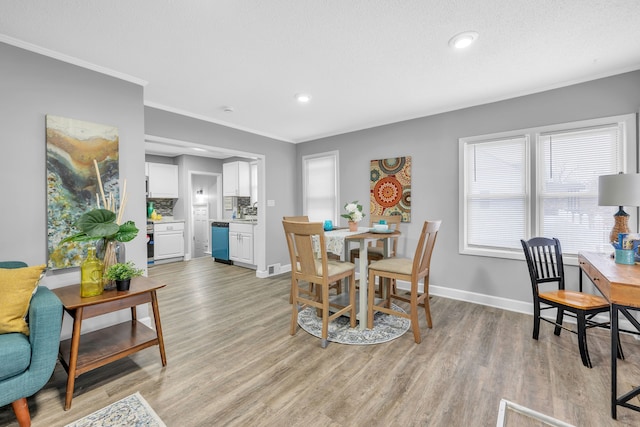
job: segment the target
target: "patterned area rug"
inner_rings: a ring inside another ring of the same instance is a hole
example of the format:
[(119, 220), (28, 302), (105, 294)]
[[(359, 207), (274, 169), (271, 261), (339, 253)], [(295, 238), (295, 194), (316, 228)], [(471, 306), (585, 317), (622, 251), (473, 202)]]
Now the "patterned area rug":
[(131, 427), (167, 427), (164, 423), (140, 394), (136, 393), (124, 398), (81, 419), (65, 426), (66, 427), (120, 427), (124, 426)]
[[(343, 344), (360, 345), (378, 344), (390, 341), (403, 335), (410, 328), (410, 320), (408, 319), (377, 312), (374, 315), (374, 328), (370, 330), (369, 329), (361, 330), (357, 328), (351, 329), (348, 317), (342, 316), (329, 323), (328, 336), (329, 341)], [(298, 314), (298, 323), (303, 330), (317, 337), (321, 337), (321, 319), (316, 316), (315, 308), (307, 307)], [(404, 311), (399, 307), (392, 304), (393, 310)]]

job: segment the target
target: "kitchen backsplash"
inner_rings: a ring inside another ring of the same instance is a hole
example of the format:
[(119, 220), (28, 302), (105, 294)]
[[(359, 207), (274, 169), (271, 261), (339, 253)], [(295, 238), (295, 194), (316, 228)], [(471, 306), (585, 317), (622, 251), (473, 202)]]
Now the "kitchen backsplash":
[(164, 216), (173, 216), (173, 210), (176, 199), (155, 199), (151, 200), (147, 200), (147, 206), (151, 201), (157, 214)]

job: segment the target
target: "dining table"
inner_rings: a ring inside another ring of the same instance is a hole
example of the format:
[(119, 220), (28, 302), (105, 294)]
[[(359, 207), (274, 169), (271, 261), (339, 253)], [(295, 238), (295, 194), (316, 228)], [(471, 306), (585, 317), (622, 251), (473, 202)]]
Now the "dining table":
[[(359, 244), (359, 261), (358, 265), (359, 277), (359, 286), (358, 297), (356, 301), (357, 311), (358, 328), (362, 330), (366, 329), (368, 312), (367, 308), (368, 298), (368, 250), (369, 244), (378, 240), (384, 240), (383, 253), (384, 257), (388, 257), (389, 253), (389, 240), (402, 234), (397, 230), (389, 230), (382, 232), (366, 227), (358, 227), (357, 231), (351, 231), (347, 228), (337, 228), (325, 232), (325, 243), (327, 252), (340, 256), (342, 260), (347, 260), (351, 242)], [(348, 292), (344, 292), (333, 299), (333, 303), (348, 305), (349, 297)], [(314, 251), (319, 252), (319, 241), (314, 239)]]

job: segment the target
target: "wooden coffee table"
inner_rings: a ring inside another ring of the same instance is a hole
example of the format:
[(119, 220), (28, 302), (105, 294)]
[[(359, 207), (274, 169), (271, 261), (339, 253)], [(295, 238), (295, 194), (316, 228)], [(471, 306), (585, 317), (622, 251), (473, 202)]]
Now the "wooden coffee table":
[[(62, 301), (65, 311), (74, 319), (72, 337), (60, 343), (59, 358), (68, 375), (64, 410), (70, 409), (74, 390), (75, 380), (79, 375), (130, 355), (153, 345), (159, 346), (162, 365), (166, 366), (166, 357), (160, 319), (156, 290), (166, 285), (146, 277), (137, 277), (132, 279), (129, 291), (119, 291), (115, 290), (105, 291), (101, 295), (84, 298), (80, 297), (80, 284), (51, 289)], [(88, 333), (81, 336), (82, 320), (121, 310), (131, 308), (131, 320)], [(151, 302), (155, 324), (155, 331), (137, 320), (136, 306)]]

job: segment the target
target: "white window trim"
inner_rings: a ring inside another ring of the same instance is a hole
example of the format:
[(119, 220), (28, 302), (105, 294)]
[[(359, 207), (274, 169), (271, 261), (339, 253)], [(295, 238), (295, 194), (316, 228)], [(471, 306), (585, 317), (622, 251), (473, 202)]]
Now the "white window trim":
[[(527, 190), (525, 210), (530, 213), (526, 220), (526, 226), (529, 233), (533, 233), (532, 219), (536, 221), (535, 229), (539, 229), (538, 215), (533, 213), (532, 197), (538, 197), (533, 192), (532, 181), (538, 158), (538, 135), (570, 129), (594, 127), (615, 124), (622, 124), (625, 139), (622, 147), (623, 153), (623, 161), (622, 172), (637, 172), (637, 144), (637, 113), (550, 125), (518, 130), (468, 137), (459, 138), (459, 254), (524, 260), (524, 255), (521, 250), (514, 250), (468, 247), (466, 240), (467, 233), (466, 226), (467, 207), (465, 171), (465, 148), (467, 144), (493, 140), (513, 138), (528, 134), (528, 156), (526, 166), (526, 186)], [(638, 229), (638, 208), (627, 207), (626, 212), (630, 214), (629, 224), (632, 229)], [(577, 265), (577, 257), (569, 255), (563, 257), (566, 264)]]
[(303, 215), (308, 215), (307, 204), (307, 176), (306, 165), (307, 160), (318, 158), (331, 157), (335, 158), (336, 169), (335, 186), (336, 203), (334, 207), (334, 212), (332, 221), (337, 224), (339, 216), (339, 205), (340, 197), (339, 190), (340, 176), (339, 152), (338, 150), (302, 156), (302, 168), (303, 186), (302, 190), (303, 202)]

